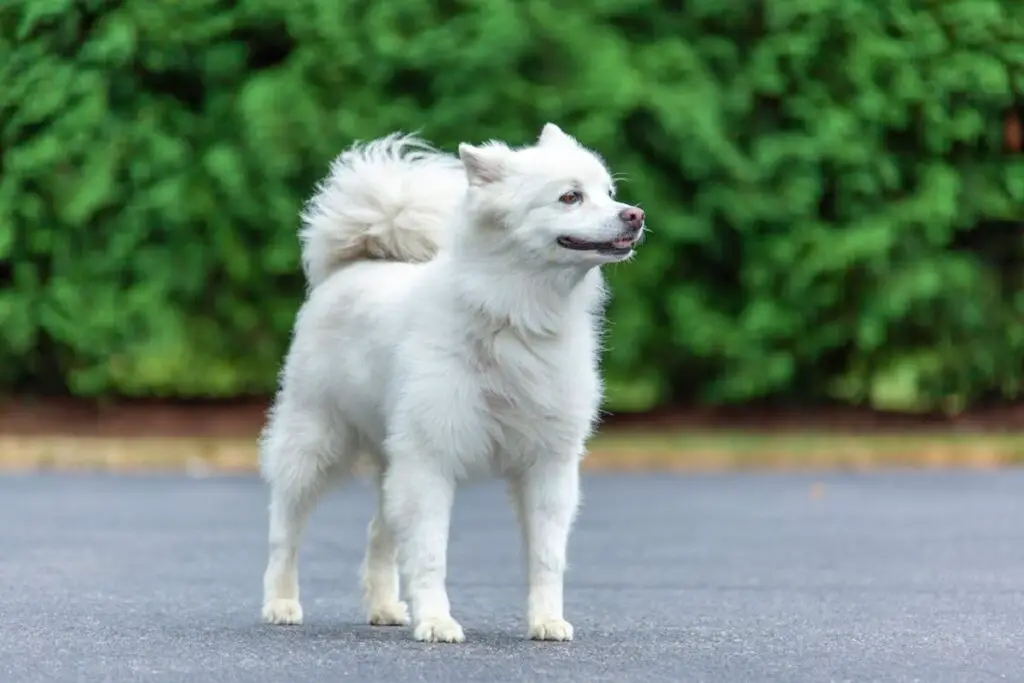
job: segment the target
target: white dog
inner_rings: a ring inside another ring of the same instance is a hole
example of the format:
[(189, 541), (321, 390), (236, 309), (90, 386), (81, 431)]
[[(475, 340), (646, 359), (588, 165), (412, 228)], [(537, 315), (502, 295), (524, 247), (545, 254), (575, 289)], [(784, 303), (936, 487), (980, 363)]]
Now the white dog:
[(505, 477), (522, 530), (528, 573), (528, 634), (538, 640), (572, 640), (573, 628), (563, 615), (563, 583), (567, 542), (579, 501), (579, 466), (602, 401), (598, 359), (604, 288), (599, 266), (629, 258), (644, 229), (644, 212), (615, 200), (613, 180), (601, 160), (553, 124), (547, 124), (535, 145), (516, 150), (495, 141), (481, 146), (459, 145), (459, 158), (440, 153), (412, 137), (393, 135), (341, 153), (303, 214), (302, 258), (311, 291), (298, 316), (275, 404), (261, 439), (261, 470), (270, 487), (269, 560), (264, 579), (263, 619), (276, 624), (301, 624), (297, 563), (300, 538), (310, 511), (325, 488), (349, 475), (362, 454), (375, 469), (379, 503), (372, 523), (362, 572), (365, 604), (370, 624), (408, 625), (409, 611), (399, 595), (399, 576), (410, 606), (417, 641), (462, 642), (464, 631), (451, 614), (445, 582), (450, 513), (457, 484), (484, 473)]

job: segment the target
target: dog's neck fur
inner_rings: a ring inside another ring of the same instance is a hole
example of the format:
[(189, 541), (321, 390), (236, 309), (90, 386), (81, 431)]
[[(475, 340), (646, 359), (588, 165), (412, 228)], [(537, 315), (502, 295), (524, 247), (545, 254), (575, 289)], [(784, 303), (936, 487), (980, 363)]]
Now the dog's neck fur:
[(603, 277), (598, 267), (572, 266), (524, 262), (521, 258), (499, 249), (489, 240), (465, 236), (454, 243), (444, 256), (459, 264), (450, 272), (459, 272), (459, 279), (451, 284), (458, 300), (474, 312), (474, 320), (482, 322), (493, 332), (506, 328), (524, 337), (549, 338), (560, 336), (568, 327), (579, 327), (581, 318), (586, 317), (590, 328), (595, 331), (606, 293)]

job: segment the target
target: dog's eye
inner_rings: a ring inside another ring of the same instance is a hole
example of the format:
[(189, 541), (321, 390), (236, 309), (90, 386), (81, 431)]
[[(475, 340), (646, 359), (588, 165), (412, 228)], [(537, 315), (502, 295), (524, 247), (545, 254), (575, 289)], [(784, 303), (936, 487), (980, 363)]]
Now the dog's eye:
[(564, 194), (559, 198), (559, 202), (568, 205), (573, 205), (582, 203), (583, 199), (583, 194), (579, 191), (574, 190)]

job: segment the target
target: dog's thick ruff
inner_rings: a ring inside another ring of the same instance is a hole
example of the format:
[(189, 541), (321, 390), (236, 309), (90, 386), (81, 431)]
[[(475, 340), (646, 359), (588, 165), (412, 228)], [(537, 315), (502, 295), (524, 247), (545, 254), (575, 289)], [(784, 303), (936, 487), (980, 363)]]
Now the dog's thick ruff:
[[(372, 521), (362, 573), (367, 620), (374, 624), (410, 624), (410, 612), (399, 596), (399, 569), (418, 640), (462, 642), (463, 629), (452, 617), (445, 585), (449, 521), (456, 485), (478, 475), (504, 476), (522, 530), (528, 577), (527, 628), (532, 639), (571, 640), (574, 631), (563, 615), (563, 584), (568, 536), (579, 502), (579, 463), (602, 401), (598, 365), (599, 327), (604, 291), (600, 265), (626, 258), (642, 233), (642, 211), (614, 201), (612, 179), (600, 159), (550, 123), (534, 146), (514, 150), (500, 143), (460, 147), (458, 158), (443, 154), (408, 136), (393, 135), (341, 153), (303, 213), (302, 260), (311, 290), (298, 316), (279, 391), (260, 441), (261, 472), (270, 486), (269, 560), (264, 579), (264, 620), (279, 624), (301, 624), (297, 562), (300, 536), (320, 493), (349, 475), (361, 455), (374, 468), (379, 504)], [(591, 243), (617, 248), (564, 248)]]

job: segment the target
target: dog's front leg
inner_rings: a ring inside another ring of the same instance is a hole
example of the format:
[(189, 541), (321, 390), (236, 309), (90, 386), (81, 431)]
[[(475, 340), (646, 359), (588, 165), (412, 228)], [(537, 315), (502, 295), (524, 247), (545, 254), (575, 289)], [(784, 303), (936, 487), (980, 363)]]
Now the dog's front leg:
[(386, 473), (383, 487), (385, 515), (395, 537), (402, 580), (412, 609), (415, 640), (430, 642), (464, 642), (463, 628), (452, 618), (446, 587), (446, 559), (451, 511), (454, 500), (455, 482), (431, 466), (437, 461), (416, 461), (399, 457), (391, 465)]
[(579, 465), (576, 459), (557, 461), (539, 461), (512, 481), (511, 490), (513, 501), (522, 530), (527, 563), (528, 587), (527, 619), (529, 638), (536, 640), (568, 641), (573, 639), (573, 626), (563, 617), (563, 578), (566, 565), (566, 554), (569, 535), (579, 502)]

